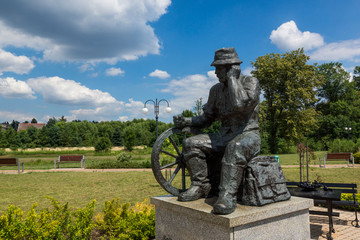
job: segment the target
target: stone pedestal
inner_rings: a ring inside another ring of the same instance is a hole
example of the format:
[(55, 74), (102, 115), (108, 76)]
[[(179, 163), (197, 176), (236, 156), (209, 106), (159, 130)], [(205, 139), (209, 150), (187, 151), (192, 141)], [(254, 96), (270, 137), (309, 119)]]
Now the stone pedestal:
[(280, 202), (260, 207), (255, 207), (239, 205), (233, 214), (226, 215), (215, 215), (211, 213), (212, 209), (212, 205), (215, 199), (209, 199), (207, 200), (201, 199), (191, 202), (179, 202), (176, 197), (170, 196), (160, 196), (151, 198), (151, 203), (155, 205), (156, 215), (156, 240), (196, 240), (207, 239), (225, 240), (243, 239), (250, 240), (254, 239), (258, 240), (263, 239), (269, 240), (273, 239), (280, 240), (297, 240), (310, 239), (309, 208), (313, 206), (313, 200), (303, 198), (293, 197), (288, 201)]

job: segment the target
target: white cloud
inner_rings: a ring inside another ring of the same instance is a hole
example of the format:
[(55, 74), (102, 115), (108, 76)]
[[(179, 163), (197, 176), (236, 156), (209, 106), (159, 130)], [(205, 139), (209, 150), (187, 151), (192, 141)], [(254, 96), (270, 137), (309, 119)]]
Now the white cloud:
[(95, 106), (101, 106), (105, 104), (109, 104), (116, 103), (116, 99), (106, 92), (103, 92), (97, 89), (90, 89), (78, 82), (72, 80), (68, 80), (58, 77), (40, 77), (29, 79), (27, 82), (35, 91), (41, 93), (43, 97), (46, 102), (64, 105), (72, 105)]
[(208, 94), (211, 87), (218, 82), (218, 80), (214, 72), (215, 71), (208, 71), (207, 76), (198, 74), (194, 75), (190, 75), (178, 80), (172, 80), (168, 83), (167, 87), (161, 90), (163, 92), (172, 94), (175, 98), (171, 99), (170, 106), (172, 109), (172, 113), (173, 115), (181, 113), (183, 110), (190, 109), (195, 105), (195, 101), (202, 97), (204, 103), (206, 103), (208, 98)]
[(8, 77), (6, 78), (0, 78), (0, 95), (7, 98), (28, 98), (33, 99), (35, 98), (33, 90), (30, 87), (26, 82), (14, 79), (15, 78)]
[(112, 67), (112, 68), (107, 69), (106, 71), (106, 75), (109, 76), (121, 76), (125, 74), (125, 71), (121, 70), (123, 69), (117, 68)]
[(295, 50), (299, 48), (304, 48), (305, 50), (309, 50), (323, 46), (324, 42), (323, 38), (320, 34), (316, 33), (312, 33), (308, 31), (302, 32), (299, 30), (295, 22), (291, 20), (291, 21), (284, 23), (279, 27), (275, 30), (273, 30), (270, 36), (271, 42), (276, 45), (279, 49), (286, 50)]
[(84, 109), (71, 110), (70, 113), (72, 114), (69, 118), (73, 119), (88, 120), (105, 121), (114, 120), (118, 118), (119, 114), (121, 114), (124, 109), (124, 103), (119, 101), (116, 102), (108, 104), (104, 104), (103, 106), (97, 107), (93, 109), (88, 109), (84, 108)]
[(27, 73), (34, 68), (34, 64), (32, 60), (25, 56), (18, 56), (14, 55), (11, 53), (0, 49), (0, 73), (5, 72), (12, 72), (18, 74), (23, 74)]
[(149, 76), (154, 77), (160, 78), (161, 79), (165, 79), (170, 77), (170, 75), (165, 71), (160, 70), (156, 69), (155, 71), (149, 74)]
[(167, 7), (171, 4), (171, 0), (95, 0), (72, 0), (52, 1), (34, 0), (30, 1), (22, 0), (15, 1), (0, 1), (0, 47), (8, 46), (27, 47), (43, 51), (44, 59), (58, 61), (87, 61), (98, 62), (103, 61), (114, 63), (120, 60), (133, 60), (149, 54), (158, 54), (160, 47), (158, 39), (149, 23), (158, 20), (166, 11)]
[(129, 117), (127, 116), (121, 116), (117, 119), (120, 121), (125, 122), (129, 120)]
[(21, 122), (28, 121), (30, 121), (33, 117), (34, 119), (34, 115), (27, 114), (15, 112), (4, 111), (0, 111), (0, 121), (3, 122), (10, 122), (14, 120)]
[(346, 60), (359, 61), (360, 59), (360, 39), (357, 39), (353, 40), (349, 40), (331, 43), (324, 46), (318, 49), (317, 49), (310, 54), (312, 60), (321, 61), (337, 61)]

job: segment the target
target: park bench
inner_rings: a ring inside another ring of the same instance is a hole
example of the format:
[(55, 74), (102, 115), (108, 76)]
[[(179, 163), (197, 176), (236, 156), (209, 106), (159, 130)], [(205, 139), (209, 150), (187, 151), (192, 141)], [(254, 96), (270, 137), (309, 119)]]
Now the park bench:
[(19, 162), (18, 158), (0, 158), (0, 166), (18, 166), (18, 172), (20, 175), (20, 168), (22, 165), (22, 172), (24, 172), (24, 162)]
[[(359, 228), (359, 222), (357, 214), (357, 207), (359, 207), (359, 203), (356, 199), (357, 188), (357, 184), (335, 183), (320, 183), (324, 186), (325, 186), (329, 189), (336, 189), (341, 190), (341, 193), (348, 193), (352, 194), (352, 200), (348, 200), (332, 201), (332, 206), (346, 206), (350, 207), (354, 209), (355, 218), (356, 219), (352, 221), (352, 225)], [(310, 214), (319, 215), (328, 215), (329, 212), (331, 212), (333, 217), (334, 216), (338, 217), (340, 214), (336, 212), (332, 212), (332, 208), (331, 211), (326, 212), (318, 211), (309, 211)], [(321, 205), (329, 207), (326, 200), (314, 199), (314, 205)], [(287, 182), (287, 187), (297, 187), (300, 183), (298, 182)]]
[[(353, 168), (354, 166), (354, 158), (352, 154), (353, 153), (326, 153), (323, 159), (324, 163), (324, 168), (326, 168), (326, 161), (329, 160), (347, 160), (347, 166), (349, 166), (349, 162), (351, 159)], [(322, 167), (321, 164), (321, 158), (319, 158), (319, 166)]]
[(60, 163), (76, 162), (80, 162), (81, 164), (81, 168), (85, 168), (85, 160), (84, 155), (61, 155), (57, 158), (59, 159), (55, 159), (54, 164), (55, 165), (55, 169), (58, 168), (60, 168)]

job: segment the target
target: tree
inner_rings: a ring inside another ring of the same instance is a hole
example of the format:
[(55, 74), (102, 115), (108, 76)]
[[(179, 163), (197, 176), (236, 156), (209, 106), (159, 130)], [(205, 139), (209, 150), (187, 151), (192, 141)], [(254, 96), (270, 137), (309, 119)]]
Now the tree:
[(324, 78), (324, 82), (321, 86), (318, 91), (319, 96), (328, 102), (335, 102), (342, 99), (345, 96), (346, 86), (350, 79), (350, 74), (343, 68), (341, 63), (337, 62), (328, 63), (322, 64), (317, 67), (317, 74)]
[(202, 100), (204, 99), (201, 98), (195, 101), (195, 107), (194, 105), (193, 109), (195, 116), (200, 116), (203, 112), (203, 104)]
[(194, 115), (194, 114), (191, 110), (187, 109), (188, 110), (185, 110), (182, 112), (182, 116), (187, 117), (193, 117)]
[(135, 131), (132, 126), (130, 126), (125, 129), (124, 128), (124, 132), (123, 141), (124, 145), (128, 151), (132, 151), (134, 146), (135, 146), (136, 135)]
[(107, 152), (111, 150), (111, 142), (109, 138), (107, 137), (100, 137), (97, 141), (95, 145), (95, 151), (98, 152)]
[(359, 91), (360, 89), (360, 66), (356, 66), (354, 70), (353, 83), (354, 81), (355, 89)]
[(31, 121), (31, 123), (38, 123), (36, 119), (34, 117)]
[(264, 113), (266, 122), (264, 131), (267, 131), (267, 140), (271, 153), (277, 153), (277, 143), (280, 137), (291, 141), (295, 141), (304, 137), (316, 123), (316, 113), (313, 107), (317, 100), (315, 89), (320, 86), (322, 79), (317, 77), (316, 72), (316, 67), (313, 65), (308, 65), (307, 61), (311, 58), (305, 54), (303, 49), (299, 49), (281, 55), (277, 53), (271, 53), (257, 58), (252, 64), (255, 69), (250, 73), (259, 80), (261, 89), (266, 100), (265, 104)]
[(119, 127), (116, 127), (111, 140), (112, 140), (112, 145), (115, 146), (122, 146), (122, 136), (121, 131)]

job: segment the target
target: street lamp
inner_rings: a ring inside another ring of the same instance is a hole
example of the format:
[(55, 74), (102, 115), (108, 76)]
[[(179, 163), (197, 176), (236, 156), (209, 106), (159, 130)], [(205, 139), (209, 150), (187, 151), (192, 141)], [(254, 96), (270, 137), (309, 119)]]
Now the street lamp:
[(154, 111), (156, 118), (156, 137), (158, 137), (158, 124), (159, 106), (160, 102), (166, 102), (167, 104), (167, 106), (165, 110), (166, 113), (170, 113), (171, 111), (171, 107), (170, 109), (169, 103), (166, 99), (162, 99), (158, 101), (157, 97), (155, 101), (150, 99), (145, 102), (144, 104), (144, 108), (142, 110), (144, 114), (148, 113), (148, 108), (146, 108), (146, 104), (149, 102), (152, 102), (154, 105)]
[(347, 132), (348, 138), (349, 140), (349, 136), (352, 129), (351, 127), (345, 127), (345, 131)]

